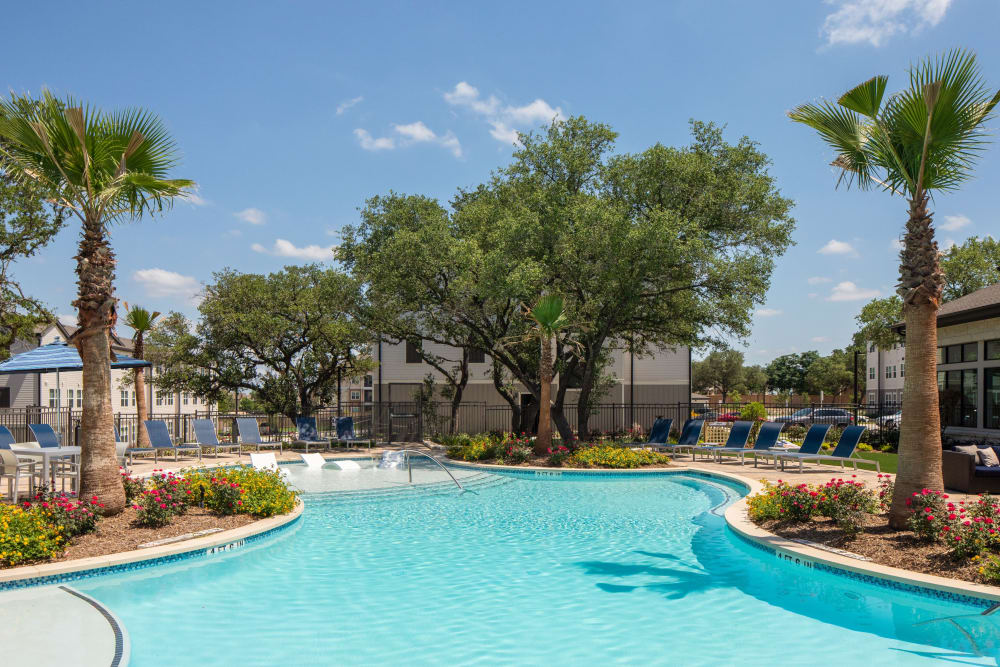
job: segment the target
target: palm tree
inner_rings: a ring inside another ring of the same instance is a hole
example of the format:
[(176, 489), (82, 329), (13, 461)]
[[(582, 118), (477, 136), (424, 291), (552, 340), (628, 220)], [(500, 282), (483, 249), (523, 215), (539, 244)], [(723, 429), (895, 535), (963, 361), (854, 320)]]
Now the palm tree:
[(3, 156), (12, 172), (19, 178), (39, 182), (57, 193), (55, 204), (72, 212), (83, 223), (77, 256), (78, 295), (72, 305), (78, 310), (78, 329), (71, 339), (82, 357), (84, 396), (81, 429), (81, 494), (99, 496), (108, 514), (119, 513), (125, 506), (124, 492), (116, 460), (110, 394), (110, 332), (117, 319), (113, 285), (115, 260), (109, 237), (109, 223), (136, 219), (169, 208), (174, 197), (182, 196), (195, 185), (192, 181), (167, 178), (167, 172), (178, 162), (174, 143), (159, 119), (143, 109), (132, 109), (110, 114), (89, 107), (83, 108), (74, 99), (58, 100), (46, 91), (38, 101), (13, 96), (0, 102), (0, 134)]
[[(144, 335), (153, 329), (156, 320), (160, 314), (157, 310), (151, 313), (147, 310), (139, 306), (131, 306), (125, 301), (126, 315), (124, 319), (124, 324), (133, 330), (133, 357), (140, 360), (144, 359)], [(143, 422), (148, 416), (148, 409), (145, 392), (145, 368), (136, 368), (134, 372), (134, 387), (136, 395), (137, 423)], [(149, 447), (148, 436), (144, 428), (137, 428), (137, 447)]]
[(991, 95), (982, 80), (974, 53), (957, 50), (935, 59), (928, 59), (910, 68), (910, 86), (883, 101), (888, 77), (878, 75), (848, 91), (834, 104), (827, 101), (799, 106), (789, 113), (791, 120), (812, 126), (837, 153), (832, 165), (841, 169), (840, 179), (866, 190), (874, 186), (907, 199), (909, 212), (900, 258), (900, 278), (896, 290), (903, 300), (907, 364), (902, 409), (907, 418), (901, 424), (898, 471), (889, 522), (895, 528), (903, 528), (908, 514), (904, 502), (915, 490), (942, 488), (940, 420), (936, 376), (937, 335), (936, 318), (944, 282), (928, 204), (929, 193), (953, 191), (971, 175), (972, 165), (986, 142), (985, 122), (1000, 99), (1000, 92)]
[(536, 305), (527, 314), (535, 323), (534, 330), (539, 339), (541, 347), (539, 377), (540, 383), (539, 400), (539, 419), (534, 450), (537, 455), (544, 455), (550, 449), (552, 437), (550, 403), (551, 405), (551, 387), (554, 371), (552, 347), (553, 338), (569, 324), (563, 309), (564, 305), (562, 297), (555, 295), (547, 295), (541, 297)]

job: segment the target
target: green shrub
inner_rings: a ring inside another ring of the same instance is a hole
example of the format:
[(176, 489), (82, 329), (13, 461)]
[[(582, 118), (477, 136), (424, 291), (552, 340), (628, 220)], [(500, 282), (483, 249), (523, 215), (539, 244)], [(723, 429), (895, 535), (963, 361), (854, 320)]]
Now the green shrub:
[(120, 471), (122, 476), (122, 480), (125, 492), (126, 502), (131, 503), (140, 495), (145, 486), (144, 481), (136, 477), (133, 477), (127, 469), (121, 468)]
[(825, 484), (813, 486), (806, 484), (793, 485), (780, 481), (776, 484), (764, 482), (764, 490), (747, 499), (749, 517), (756, 522), (774, 520), (805, 522), (817, 516), (824, 516), (832, 519), (846, 535), (853, 536), (862, 530), (866, 515), (876, 513), (880, 507), (879, 491), (885, 491), (881, 484), (878, 491), (870, 489), (862, 482), (835, 478)]
[(599, 445), (595, 446), (585, 446), (578, 449), (568, 458), (571, 466), (592, 468), (638, 468), (646, 465), (665, 464), (671, 462), (668, 456), (647, 450), (637, 449), (631, 449), (606, 445)]
[(0, 565), (7, 567), (43, 560), (47, 560), (61, 556), (65, 549), (66, 539), (61, 528), (50, 522), (40, 508), (31, 506), (27, 508), (8, 504), (0, 504)]
[(519, 443), (511, 443), (506, 446), (501, 456), (495, 457), (508, 464), (515, 465), (523, 463), (529, 459), (532, 453), (531, 449), (523, 444)]

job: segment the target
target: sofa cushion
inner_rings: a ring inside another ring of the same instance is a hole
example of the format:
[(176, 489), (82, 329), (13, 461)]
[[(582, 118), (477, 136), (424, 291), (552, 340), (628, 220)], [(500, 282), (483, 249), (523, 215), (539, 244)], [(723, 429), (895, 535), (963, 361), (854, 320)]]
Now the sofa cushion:
[(1000, 478), (1000, 466), (989, 467), (978, 465), (975, 468), (975, 476), (983, 478)]
[(996, 452), (990, 447), (979, 448), (977, 455), (978, 455), (978, 464), (987, 467), (1000, 467), (1000, 458), (998, 458)]
[(973, 456), (977, 456), (978, 447), (974, 445), (957, 445), (952, 448), (953, 451)]

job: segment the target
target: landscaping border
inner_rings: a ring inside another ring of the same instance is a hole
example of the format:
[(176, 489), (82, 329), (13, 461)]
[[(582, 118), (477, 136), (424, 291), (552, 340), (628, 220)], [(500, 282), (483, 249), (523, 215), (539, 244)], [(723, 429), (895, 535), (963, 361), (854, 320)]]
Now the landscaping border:
[(747, 515), (747, 497), (762, 490), (764, 486), (755, 480), (733, 473), (703, 470), (695, 466), (680, 466), (668, 468), (612, 470), (507, 466), (458, 462), (445, 458), (449, 465), (456, 467), (542, 477), (571, 476), (649, 476), (675, 474), (684, 474), (720, 478), (747, 487), (747, 495), (731, 504), (723, 514), (729, 529), (743, 542), (786, 563), (804, 567), (884, 588), (984, 609), (1000, 604), (1000, 587), (992, 586), (909, 571), (841, 555), (784, 538), (769, 532), (753, 523)]
[(185, 541), (162, 546), (79, 559), (12, 568), (0, 571), (0, 592), (36, 586), (59, 584), (105, 575), (150, 568), (155, 566), (208, 556), (236, 549), (272, 536), (293, 526), (302, 515), (304, 508), (302, 500), (298, 499), (295, 508), (288, 514), (262, 519), (241, 527)]

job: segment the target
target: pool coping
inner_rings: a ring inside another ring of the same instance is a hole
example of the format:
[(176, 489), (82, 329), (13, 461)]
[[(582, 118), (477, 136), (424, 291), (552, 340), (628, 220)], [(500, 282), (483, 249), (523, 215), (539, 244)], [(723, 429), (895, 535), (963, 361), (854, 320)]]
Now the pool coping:
[(60, 584), (96, 576), (146, 568), (161, 564), (229, 551), (274, 534), (289, 527), (301, 517), (305, 504), (297, 498), (296, 506), (290, 513), (259, 520), (244, 526), (172, 544), (52, 563), (24, 566), (0, 570), (0, 592), (28, 587)]
[(871, 584), (880, 587), (908, 592), (923, 596), (984, 608), (988, 608), (1000, 603), (1000, 587), (953, 579), (892, 567), (837, 554), (787, 539), (765, 530), (750, 520), (747, 513), (747, 497), (764, 489), (760, 482), (739, 474), (703, 469), (696, 465), (659, 468), (616, 470), (576, 468), (558, 468), (488, 465), (460, 462), (445, 458), (449, 465), (485, 470), (533, 473), (541, 477), (558, 476), (565, 472), (572, 476), (590, 473), (595, 476), (642, 475), (694, 472), (739, 483), (747, 488), (747, 494), (729, 506), (723, 514), (727, 525), (737, 537), (750, 545), (784, 562)]

